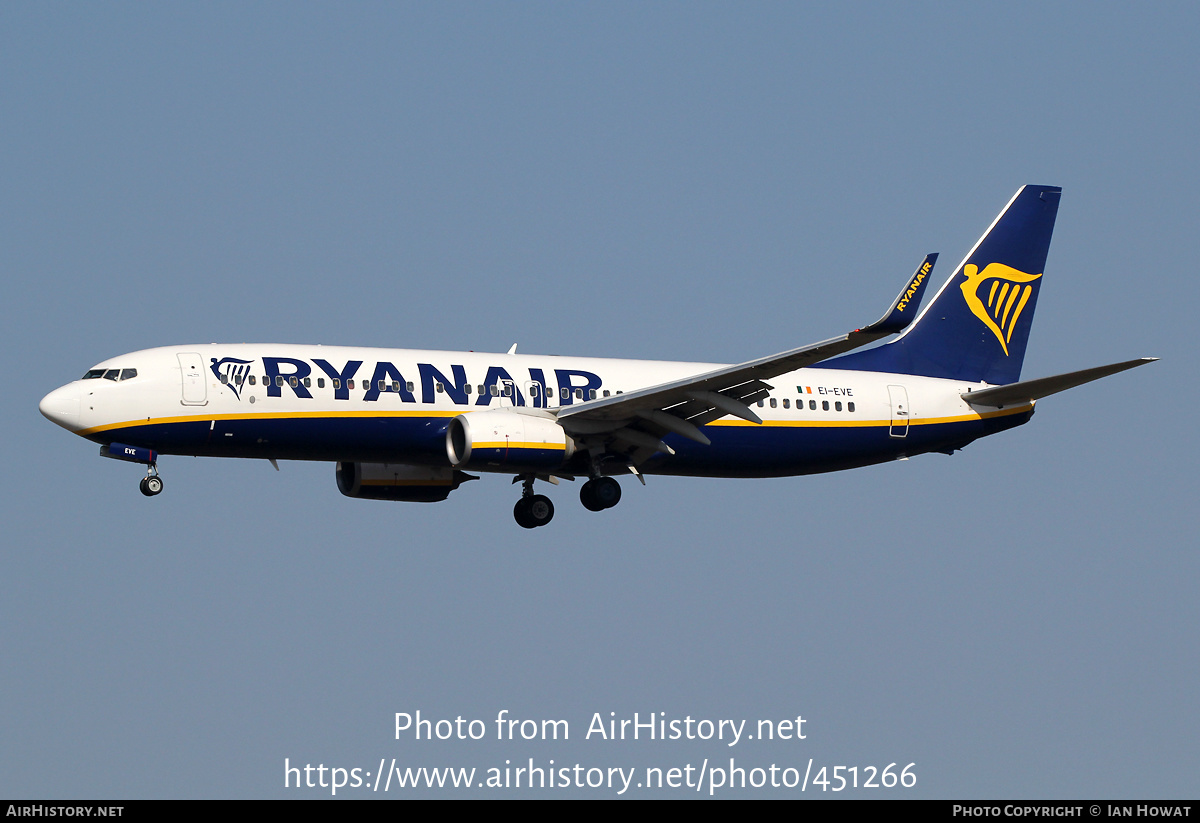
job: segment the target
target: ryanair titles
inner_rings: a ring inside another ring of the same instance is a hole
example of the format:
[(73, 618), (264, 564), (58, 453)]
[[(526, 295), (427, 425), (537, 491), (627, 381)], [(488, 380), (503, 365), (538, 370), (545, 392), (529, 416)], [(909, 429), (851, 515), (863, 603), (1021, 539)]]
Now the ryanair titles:
[(268, 397), (282, 397), (285, 391), (303, 399), (312, 399), (312, 390), (330, 385), (335, 400), (350, 400), (353, 391), (357, 400), (376, 402), (382, 394), (398, 394), (401, 402), (434, 404), (442, 393), (456, 405), (471, 406), (509, 405), (535, 407), (566, 406), (598, 397), (603, 380), (595, 373), (578, 369), (553, 369), (551, 378), (543, 368), (530, 367), (523, 372), (496, 365), (488, 366), (482, 379), (471, 380), (462, 364), (451, 364), (446, 371), (431, 363), (404, 364), (407, 374), (390, 361), (376, 361), (372, 367), (358, 359), (336, 364), (324, 359), (307, 360), (289, 357), (262, 357), (258, 361), (226, 357), (210, 359), (210, 371), (240, 400), (248, 386), (256, 386), (260, 381)]
[(914, 295), (918, 293), (920, 285), (932, 269), (932, 263), (927, 261), (923, 264), (897, 304), (895, 311), (903, 312)]

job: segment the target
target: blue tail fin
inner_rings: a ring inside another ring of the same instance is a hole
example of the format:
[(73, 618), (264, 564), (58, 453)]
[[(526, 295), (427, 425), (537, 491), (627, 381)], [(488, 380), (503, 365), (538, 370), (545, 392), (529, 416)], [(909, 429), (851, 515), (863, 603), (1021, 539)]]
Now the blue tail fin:
[(818, 367), (892, 372), (1006, 385), (1019, 379), (1061, 193), (1058, 187), (1028, 185), (1021, 188), (972, 249), (926, 309), (900, 337), (886, 345), (822, 362)]

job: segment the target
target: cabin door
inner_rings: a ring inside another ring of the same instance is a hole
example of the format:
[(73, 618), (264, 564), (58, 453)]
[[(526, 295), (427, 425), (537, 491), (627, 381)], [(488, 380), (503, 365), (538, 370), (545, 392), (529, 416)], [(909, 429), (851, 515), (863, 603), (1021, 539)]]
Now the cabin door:
[(906, 389), (902, 386), (889, 384), (888, 389), (891, 410), (890, 431), (890, 436), (894, 438), (905, 438), (908, 431), (910, 412)]
[(178, 353), (177, 358), (180, 365), (182, 382), (182, 405), (206, 405), (206, 379), (201, 355), (197, 353)]

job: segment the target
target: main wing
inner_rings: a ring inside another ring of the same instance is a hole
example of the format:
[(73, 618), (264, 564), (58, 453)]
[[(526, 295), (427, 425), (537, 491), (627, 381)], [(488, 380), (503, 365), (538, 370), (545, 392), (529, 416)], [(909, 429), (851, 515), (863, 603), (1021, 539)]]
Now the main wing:
[(630, 470), (657, 452), (674, 453), (661, 439), (671, 432), (707, 445), (711, 442), (699, 427), (728, 414), (760, 425), (762, 421), (749, 405), (768, 395), (773, 387), (764, 381), (803, 368), (873, 342), (905, 329), (916, 315), (938, 254), (926, 257), (879, 321), (838, 337), (695, 376), (557, 410), (557, 421), (571, 434), (592, 449), (624, 457)]

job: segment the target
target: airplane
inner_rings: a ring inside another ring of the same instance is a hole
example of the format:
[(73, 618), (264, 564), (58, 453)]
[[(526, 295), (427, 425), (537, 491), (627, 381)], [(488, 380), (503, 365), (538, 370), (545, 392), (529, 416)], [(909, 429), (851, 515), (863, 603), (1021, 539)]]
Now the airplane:
[(1059, 187), (1026, 185), (1019, 189), (922, 312), (919, 308), (938, 255), (927, 256), (879, 321), (829, 340), (734, 365), (516, 354), (516, 344), (505, 354), (273, 344), (183, 345), (144, 350), (105, 360), (42, 399), (38, 408), (47, 419), (101, 446), (101, 455), (147, 466), (139, 488), (149, 497), (164, 490), (157, 464), (160, 454), (248, 458), (334, 462), (340, 493), (356, 499), (440, 502), (477, 472), (511, 474), (523, 487), (513, 515), (522, 528), (544, 527), (555, 515), (551, 498), (534, 492), (534, 483), (582, 479), (580, 502), (592, 512), (614, 507), (622, 497), (618, 476), (675, 475), (741, 478), (801, 475), (854, 468), (931, 452), (954, 453), (974, 440), (1028, 423), (1038, 399), (1158, 359), (1147, 357), (1023, 382), (1020, 374), (1060, 198)]

